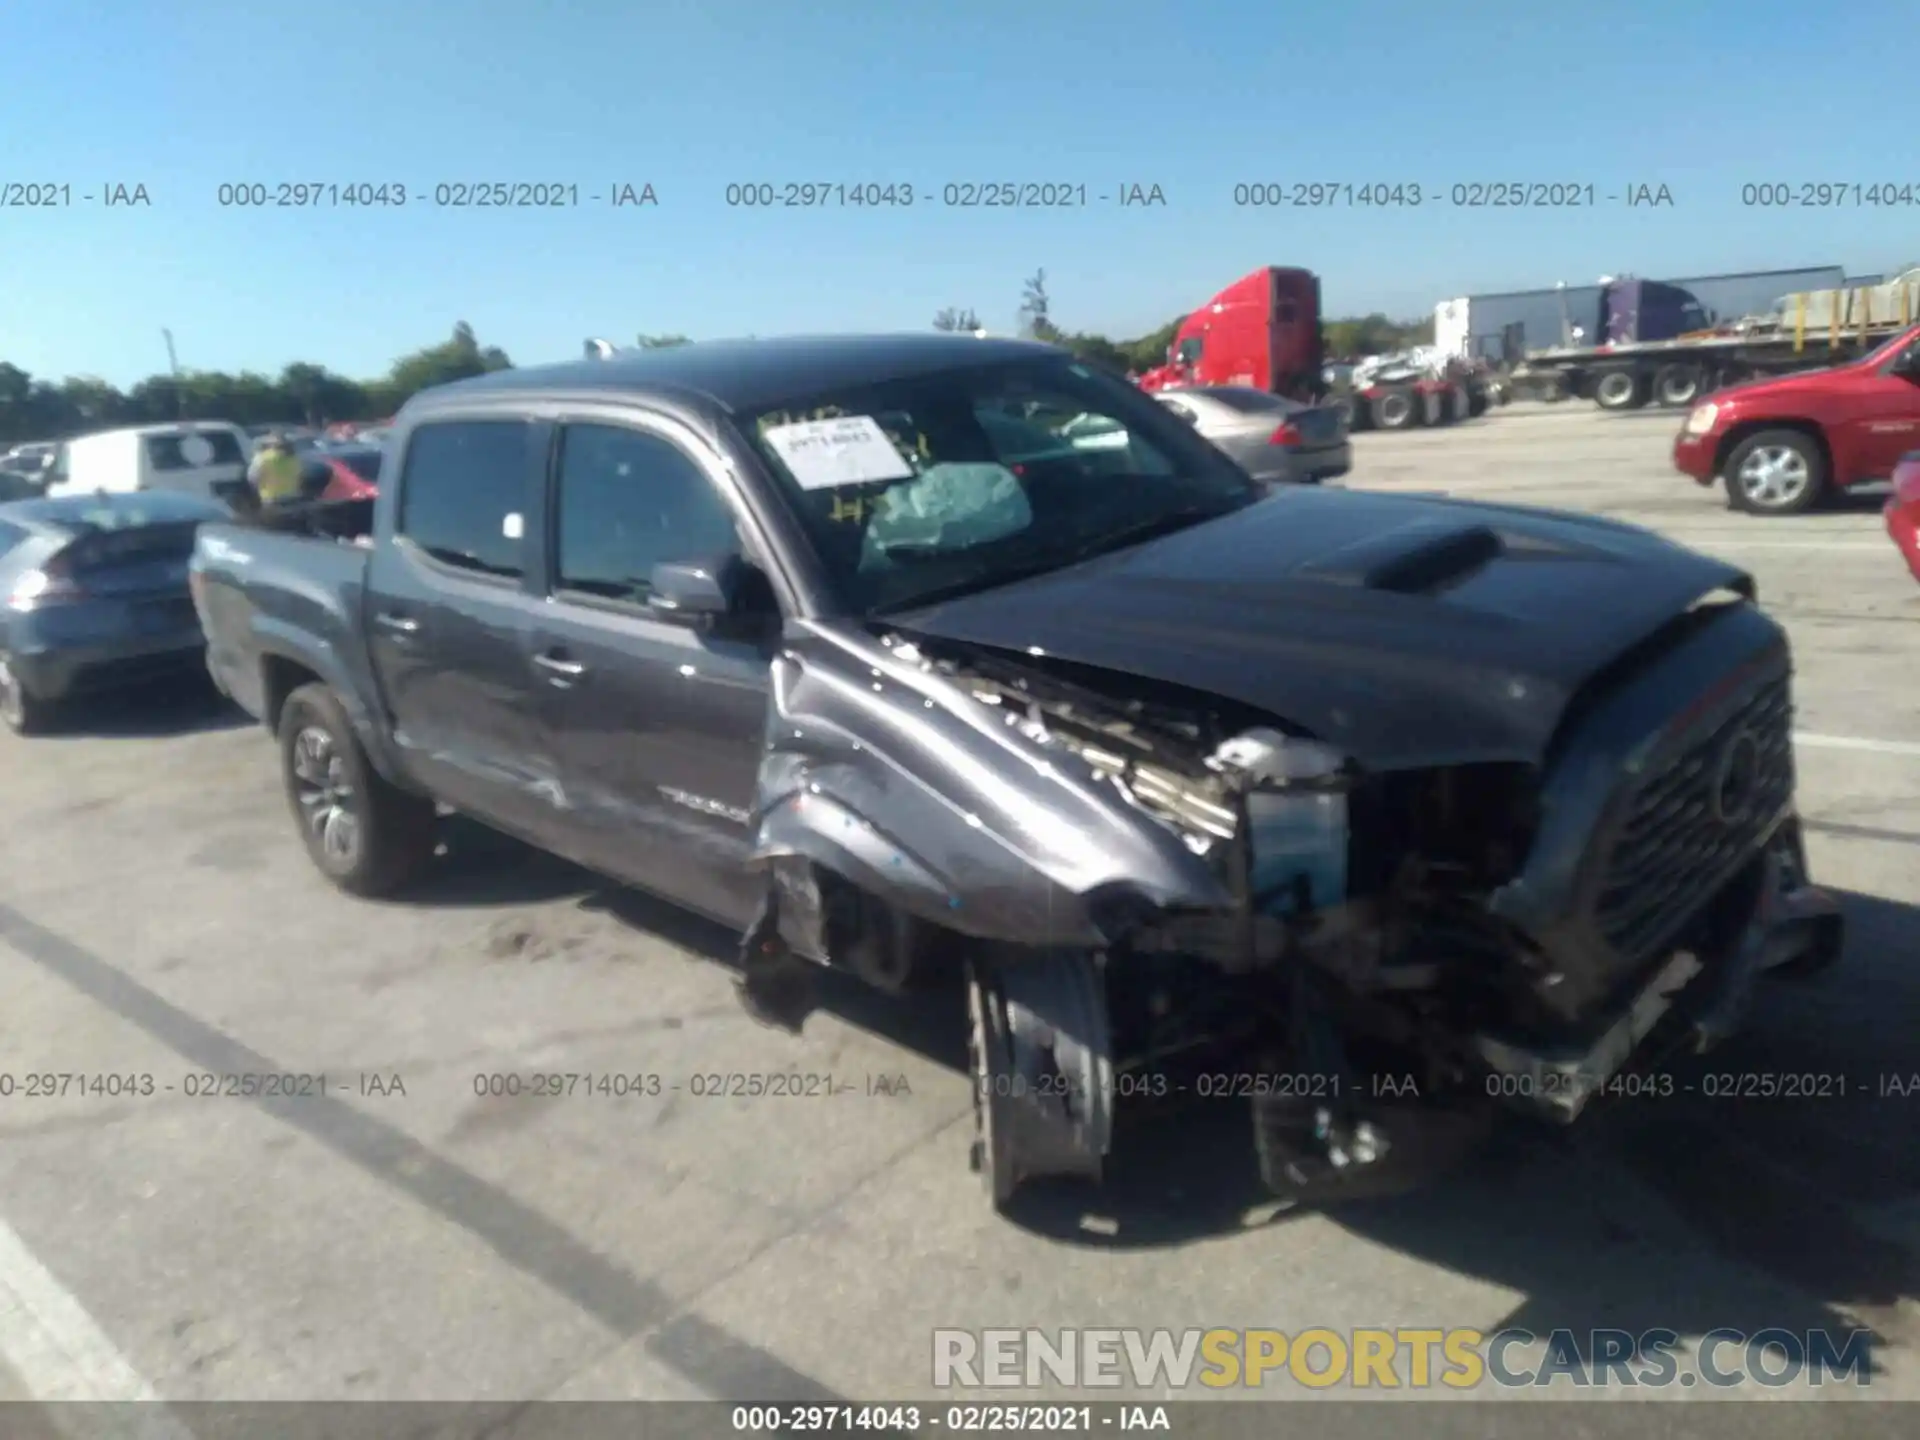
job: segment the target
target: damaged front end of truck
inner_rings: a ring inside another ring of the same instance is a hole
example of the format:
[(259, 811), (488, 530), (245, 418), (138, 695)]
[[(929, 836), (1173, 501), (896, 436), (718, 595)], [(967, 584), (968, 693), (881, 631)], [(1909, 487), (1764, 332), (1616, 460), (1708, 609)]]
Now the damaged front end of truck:
[(1681, 1047), (1703, 1047), (1735, 1026), (1754, 978), (1769, 969), (1816, 969), (1839, 954), (1840, 922), (1832, 900), (1808, 883), (1794, 804), (1787, 661), (1750, 605), (1681, 616), (1659, 643), (1582, 695), (1541, 753), (1371, 762), (1280, 712), (1046, 655), (883, 626), (876, 636), (809, 630), (776, 660), (753, 854), (768, 874), (767, 907), (745, 944), (748, 983), (763, 1011), (797, 968), (840, 966), (891, 992), (949, 971), (963, 976), (969, 1006), (976, 1163), (998, 1205), (1029, 1179), (1102, 1176), (1117, 1105), (1177, 1101), (1246, 1103), (1265, 1182), (1281, 1197), (1314, 1203), (1369, 1187), (1418, 1156), (1417, 1171), (1468, 1149), (1503, 1104), (1566, 1123)]

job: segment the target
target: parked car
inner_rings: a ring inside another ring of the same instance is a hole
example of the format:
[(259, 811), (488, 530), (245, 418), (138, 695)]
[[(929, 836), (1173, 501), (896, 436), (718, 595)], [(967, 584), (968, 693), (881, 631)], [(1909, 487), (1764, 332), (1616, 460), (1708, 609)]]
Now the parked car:
[(44, 493), (44, 483), (39, 473), (13, 470), (0, 465), (0, 503), (36, 498)]
[[(237, 522), (202, 527), (192, 575), (216, 682), (277, 736), (289, 806), (314, 865), (344, 891), (388, 894), (431, 862), (437, 802), (737, 927), (750, 1011), (797, 1027), (814, 966), (840, 967), (889, 992), (952, 969), (970, 1006), (976, 1162), (997, 1205), (1034, 1177), (1101, 1175), (1116, 1104), (1197, 1094), (1246, 1097), (1263, 1173), (1282, 1195), (1328, 1199), (1381, 1163), (1445, 1153), (1499, 1102), (1569, 1121), (1677, 1044), (1705, 1045), (1734, 1028), (1755, 975), (1838, 956), (1838, 909), (1808, 881), (1794, 802), (1789, 644), (1740, 570), (1615, 521), (1518, 508), (1257, 482), (1147, 395), (1046, 345), (935, 334), (712, 343), (491, 375), (421, 392), (398, 417), (389, 468), (349, 544)], [(1040, 446), (1034, 428), (1112, 436), (1124, 444)]]
[(302, 491), (304, 496), (327, 502), (371, 498), (377, 491), (383, 452), (375, 446), (333, 444), (321, 446), (306, 456), (303, 468)]
[(0, 468), (27, 474), (36, 474), (51, 467), (59, 447), (57, 442), (34, 442), (13, 446), (0, 456)]
[(1351, 444), (1345, 418), (1339, 407), (1309, 405), (1247, 386), (1178, 387), (1154, 392), (1156, 398), (1260, 481), (1310, 483), (1345, 475), (1351, 469)]
[(48, 496), (165, 490), (211, 498), (218, 495), (222, 486), (244, 478), (251, 449), (246, 436), (236, 425), (220, 422), (185, 422), (118, 429), (83, 436), (63, 443), (48, 474)]
[(1920, 449), (1904, 455), (1895, 468), (1893, 478), (1894, 493), (1885, 506), (1884, 517), (1888, 531), (1916, 579), (1920, 579)]
[(59, 705), (73, 696), (129, 686), (165, 673), (191, 673), (203, 662), (204, 642), (188, 588), (188, 565), (198, 524), (228, 515), (223, 507), (200, 497), (158, 491), (30, 500), (0, 506), (0, 590), (7, 598), (0, 620), (0, 721), (20, 735), (40, 732), (56, 719)]
[(1731, 505), (1753, 514), (1784, 515), (1807, 511), (1829, 494), (1887, 481), (1900, 457), (1920, 443), (1920, 327), (1915, 325), (1852, 363), (1739, 384), (1718, 391), (1693, 407), (1673, 445), (1674, 466), (1703, 486), (1723, 481)]

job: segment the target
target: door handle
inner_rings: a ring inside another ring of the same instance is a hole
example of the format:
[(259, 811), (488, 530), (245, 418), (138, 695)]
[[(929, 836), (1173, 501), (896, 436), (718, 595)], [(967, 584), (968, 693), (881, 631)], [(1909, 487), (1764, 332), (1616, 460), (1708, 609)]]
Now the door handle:
[(566, 659), (560, 654), (550, 652), (533, 656), (534, 663), (547, 671), (558, 680), (576, 679), (584, 675), (587, 667), (582, 663)]
[(411, 636), (417, 634), (421, 628), (418, 620), (393, 612), (381, 612), (374, 615), (375, 623), (382, 629), (399, 636)]

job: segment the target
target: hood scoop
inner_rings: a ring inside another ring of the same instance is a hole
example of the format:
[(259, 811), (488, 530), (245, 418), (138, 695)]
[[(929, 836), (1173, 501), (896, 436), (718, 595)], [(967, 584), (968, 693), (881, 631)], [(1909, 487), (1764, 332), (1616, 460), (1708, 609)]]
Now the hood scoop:
[(1369, 536), (1299, 568), (1298, 575), (1344, 586), (1407, 594), (1430, 593), (1464, 581), (1506, 553), (1506, 544), (1499, 533), (1487, 525), (1423, 521)]

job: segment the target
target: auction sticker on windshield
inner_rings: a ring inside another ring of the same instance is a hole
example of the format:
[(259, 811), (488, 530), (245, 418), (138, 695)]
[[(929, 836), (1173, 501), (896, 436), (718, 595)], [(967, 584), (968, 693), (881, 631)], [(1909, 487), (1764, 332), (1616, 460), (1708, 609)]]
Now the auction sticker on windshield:
[(770, 426), (762, 434), (803, 490), (834, 488), (913, 477), (915, 472), (873, 417), (864, 414)]

